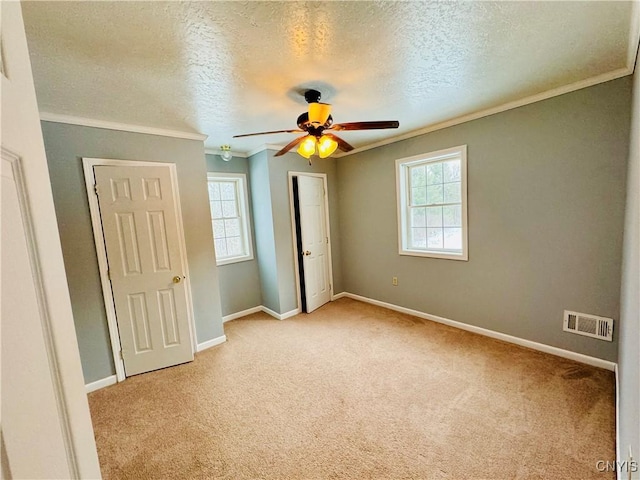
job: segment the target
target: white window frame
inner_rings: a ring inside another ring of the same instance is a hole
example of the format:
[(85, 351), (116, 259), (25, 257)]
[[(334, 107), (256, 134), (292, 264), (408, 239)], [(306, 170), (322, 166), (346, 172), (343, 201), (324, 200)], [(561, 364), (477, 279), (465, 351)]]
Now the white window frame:
[[(468, 217), (467, 212), (468, 208), (467, 201), (467, 145), (459, 146), (396, 160), (396, 183), (398, 218), (398, 242), (400, 255), (426, 257), (464, 261), (468, 261)], [(409, 220), (410, 198), (410, 180), (408, 174), (409, 168), (416, 165), (447, 161), (452, 159), (459, 159), (461, 167), (461, 203), (462, 237), (462, 252), (458, 253), (444, 249), (417, 249), (408, 247), (410, 224)]]
[[(234, 256), (219, 258), (216, 251), (216, 263), (218, 266), (252, 260), (254, 259), (248, 197), (246, 175), (242, 173), (208, 172), (207, 177), (208, 183), (212, 181), (221, 181), (234, 182), (236, 185), (237, 198), (236, 199), (238, 205), (241, 233), (241, 237), (245, 253), (239, 256)], [(211, 217), (212, 234), (213, 232), (213, 217)], [(214, 245), (215, 243), (215, 233), (214, 235)]]

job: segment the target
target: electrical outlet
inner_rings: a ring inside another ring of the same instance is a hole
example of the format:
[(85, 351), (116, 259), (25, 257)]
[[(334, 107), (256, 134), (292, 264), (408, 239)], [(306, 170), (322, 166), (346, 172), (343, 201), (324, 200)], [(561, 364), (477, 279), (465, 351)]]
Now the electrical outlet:
[(392, 285), (394, 286), (398, 286), (398, 277), (394, 276), (393, 278), (392, 276)]

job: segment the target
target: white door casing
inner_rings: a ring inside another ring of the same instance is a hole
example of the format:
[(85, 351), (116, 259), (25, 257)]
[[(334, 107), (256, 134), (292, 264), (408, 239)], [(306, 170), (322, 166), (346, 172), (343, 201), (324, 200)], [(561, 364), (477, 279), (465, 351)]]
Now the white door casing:
[(109, 271), (123, 361), (128, 376), (182, 363), (193, 360), (193, 348), (185, 264), (181, 250), (181, 234), (176, 207), (177, 192), (173, 186), (169, 164), (150, 164), (146, 166), (93, 166), (107, 256), (109, 260)]
[(328, 226), (327, 217), (325, 183), (322, 177), (300, 174), (298, 178), (298, 194), (299, 200), (303, 266), (305, 285), (305, 295), (308, 314), (332, 299), (331, 286)]
[(2, 207), (0, 211), (1, 235), (1, 313), (2, 415), (1, 421), (2, 478), (100, 478), (100, 471), (83, 378), (52, 195), (29, 58), (19, 2), (0, 2), (1, 22), (2, 90), (2, 162), (0, 166)]

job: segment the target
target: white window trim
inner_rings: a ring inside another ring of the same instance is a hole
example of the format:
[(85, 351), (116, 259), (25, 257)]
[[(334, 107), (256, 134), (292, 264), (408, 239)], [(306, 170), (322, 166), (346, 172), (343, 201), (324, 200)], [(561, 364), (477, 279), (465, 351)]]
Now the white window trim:
[(254, 258), (249, 206), (246, 175), (242, 173), (207, 172), (207, 181), (218, 181), (227, 180), (234, 181), (237, 185), (239, 207), (241, 214), (241, 226), (245, 238), (247, 254), (239, 256), (229, 257), (218, 260), (216, 254), (216, 264), (219, 266), (253, 260)]
[[(396, 178), (398, 233), (399, 255), (426, 257), (464, 261), (468, 261), (468, 227), (467, 184), (467, 145), (459, 146), (396, 160)], [(462, 254), (448, 253), (438, 250), (415, 250), (407, 248), (409, 222), (407, 213), (409, 201), (409, 190), (407, 186), (407, 177), (408, 167), (415, 164), (426, 163), (446, 160), (449, 157), (459, 157), (461, 165), (462, 225)]]

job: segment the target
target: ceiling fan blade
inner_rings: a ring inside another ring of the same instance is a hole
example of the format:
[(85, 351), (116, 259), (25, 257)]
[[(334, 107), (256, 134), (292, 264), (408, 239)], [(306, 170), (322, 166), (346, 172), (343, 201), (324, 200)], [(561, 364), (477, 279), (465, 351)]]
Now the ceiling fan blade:
[(274, 156), (279, 156), (283, 155), (289, 151), (305, 139), (308, 135), (304, 135), (302, 136), (297, 138), (292, 141), (283, 148), (277, 152)]
[(252, 136), (269, 134), (284, 133), (304, 133), (304, 131), (302, 130), (297, 129), (293, 129), (291, 130), (284, 130), (272, 131), (253, 133), (248, 134), (234, 135), (233, 138), (245, 137)]
[(339, 137), (333, 134), (329, 133), (324, 133), (324, 135), (329, 137), (336, 141), (338, 144), (338, 148), (343, 151), (346, 152), (350, 151), (354, 149), (354, 147)]
[(363, 130), (380, 129), (399, 128), (399, 121), (369, 121), (367, 122), (355, 122), (335, 124), (327, 129), (334, 130)]

